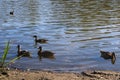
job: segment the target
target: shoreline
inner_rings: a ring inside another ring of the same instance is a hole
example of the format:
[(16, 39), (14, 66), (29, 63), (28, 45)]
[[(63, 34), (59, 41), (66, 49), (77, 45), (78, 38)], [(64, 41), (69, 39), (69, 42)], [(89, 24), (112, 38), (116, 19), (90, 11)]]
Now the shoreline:
[(110, 71), (87, 71), (79, 73), (67, 72), (60, 72), (44, 71), (28, 71), (16, 70), (12, 69), (14, 70), (7, 70), (7, 72), (5, 73), (1, 73), (0, 76), (0, 80), (120, 80), (120, 72)]

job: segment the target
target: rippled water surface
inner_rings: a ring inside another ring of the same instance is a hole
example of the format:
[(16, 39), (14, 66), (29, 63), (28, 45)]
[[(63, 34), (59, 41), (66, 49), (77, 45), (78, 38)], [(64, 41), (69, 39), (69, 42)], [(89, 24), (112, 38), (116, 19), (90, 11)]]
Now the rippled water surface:
[[(28, 58), (24, 57), (18, 60), (13, 64), (12, 63), (11, 67), (23, 69), (27, 69), (27, 68), (35, 70), (41, 70), (61, 71), (80, 72), (86, 70), (107, 70), (120, 71), (119, 67), (120, 65), (120, 27), (120, 1), (118, 0), (83, 0), (0, 0), (0, 57), (4, 51), (5, 43), (9, 40), (11, 40), (10, 48), (9, 53), (7, 59), (8, 61), (13, 58), (16, 57), (17, 53), (17, 47), (16, 47), (19, 43), (22, 47), (22, 49), (26, 49), (30, 51), (32, 55), (32, 58)], [(36, 48), (40, 46), (41, 45), (43, 48), (43, 50), (49, 50), (55, 53), (55, 59), (43, 58), (40, 61), (37, 54), (38, 49)], [(115, 64), (111, 64), (111, 60), (106, 60), (100, 57), (100, 50), (110, 51), (114, 51), (116, 54), (116, 60)], [(33, 35), (37, 35), (40, 38), (44, 38), (50, 40), (45, 44), (37, 44), (35, 47)], [(8, 14), (12, 11), (14, 11), (14, 15), (12, 15)]]

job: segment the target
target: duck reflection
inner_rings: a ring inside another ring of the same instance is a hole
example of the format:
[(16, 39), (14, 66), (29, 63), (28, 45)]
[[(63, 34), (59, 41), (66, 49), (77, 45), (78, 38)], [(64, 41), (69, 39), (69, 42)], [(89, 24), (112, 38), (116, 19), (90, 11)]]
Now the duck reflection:
[(42, 58), (55, 59), (55, 57), (54, 54), (56, 54), (50, 51), (42, 51), (42, 47), (40, 46), (39, 45), (38, 52), (38, 56), (41, 61), (42, 59)]
[(114, 64), (116, 60), (116, 57), (114, 52), (102, 51), (101, 49), (100, 54), (101, 52), (101, 57), (103, 57), (105, 59), (111, 59), (111, 63)]
[(48, 57), (44, 57), (40, 55), (38, 55), (38, 57), (40, 61), (44, 58), (51, 59), (52, 60), (56, 58), (53, 56)]

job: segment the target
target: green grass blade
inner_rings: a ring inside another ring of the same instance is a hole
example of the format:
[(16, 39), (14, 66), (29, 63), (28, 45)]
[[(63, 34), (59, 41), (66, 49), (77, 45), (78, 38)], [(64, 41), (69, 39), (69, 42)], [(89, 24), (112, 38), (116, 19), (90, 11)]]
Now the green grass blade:
[(9, 61), (11, 62), (6, 63), (5, 66), (9, 65), (11, 63), (15, 62), (16, 60), (21, 58), (23, 56), (19, 56), (11, 60)]
[(9, 46), (10, 41), (8, 41), (4, 50), (4, 53), (1, 59), (2, 63), (1, 67), (2, 65), (2, 68), (4, 64), (8, 53), (10, 47)]

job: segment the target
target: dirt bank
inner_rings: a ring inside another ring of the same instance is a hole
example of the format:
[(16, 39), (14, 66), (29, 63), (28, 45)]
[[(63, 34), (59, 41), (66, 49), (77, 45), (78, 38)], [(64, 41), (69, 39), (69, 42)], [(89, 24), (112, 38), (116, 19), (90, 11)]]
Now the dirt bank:
[(104, 71), (88, 71), (80, 73), (81, 74), (75, 73), (64, 73), (58, 72), (42, 71), (26, 71), (14, 70), (11, 70), (7, 71), (7, 73), (1, 73), (0, 76), (0, 80), (120, 80), (120, 72)]

